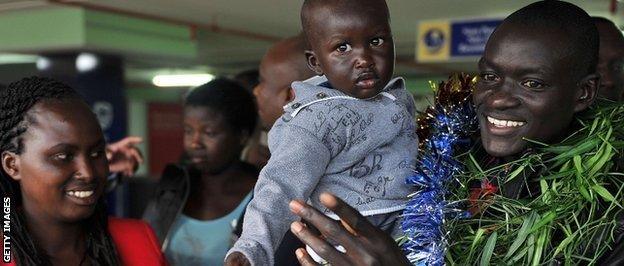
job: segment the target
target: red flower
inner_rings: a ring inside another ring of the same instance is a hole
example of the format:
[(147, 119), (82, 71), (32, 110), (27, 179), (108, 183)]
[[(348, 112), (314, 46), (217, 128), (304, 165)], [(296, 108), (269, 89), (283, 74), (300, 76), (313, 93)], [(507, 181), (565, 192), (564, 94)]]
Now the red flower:
[(469, 210), (472, 215), (475, 215), (481, 212), (491, 202), (491, 198), (498, 190), (497, 186), (493, 184), (486, 178), (481, 181), (481, 187), (477, 188), (472, 188), (470, 193), (469, 200), (470, 206)]

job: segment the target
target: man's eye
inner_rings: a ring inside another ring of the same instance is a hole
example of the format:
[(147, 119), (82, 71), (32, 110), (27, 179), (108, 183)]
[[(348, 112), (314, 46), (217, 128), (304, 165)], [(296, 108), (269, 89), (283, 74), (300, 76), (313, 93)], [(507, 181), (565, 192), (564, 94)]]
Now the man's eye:
[(498, 80), (499, 79), (497, 75), (489, 73), (484, 73), (480, 75), (482, 80), (490, 82), (494, 82)]
[(526, 80), (521, 83), (522, 86), (532, 89), (539, 89), (544, 87), (544, 85), (542, 82), (534, 80)]
[(100, 150), (96, 151), (95, 151), (90, 154), (91, 157), (94, 158), (98, 158), (104, 154), (104, 151)]
[(70, 155), (66, 153), (59, 153), (54, 155), (54, 159), (62, 161), (67, 161), (71, 159), (71, 155)]
[(382, 38), (377, 37), (377, 38), (372, 39), (371, 41), (371, 45), (374, 46), (380, 46), (384, 43), (384, 39)]
[(339, 45), (338, 46), (336, 50), (340, 52), (347, 52), (352, 50), (352, 48), (350, 44), (346, 43), (343, 43)]

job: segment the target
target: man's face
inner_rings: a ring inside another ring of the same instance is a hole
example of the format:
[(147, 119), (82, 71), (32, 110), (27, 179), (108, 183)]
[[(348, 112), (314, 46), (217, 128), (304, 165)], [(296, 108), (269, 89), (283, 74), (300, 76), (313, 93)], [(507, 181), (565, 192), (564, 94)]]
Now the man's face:
[(574, 60), (557, 52), (564, 50), (565, 42), (559, 42), (566, 37), (551, 33), (546, 34), (535, 30), (528, 30), (512, 25), (506, 25), (490, 38), (483, 56), (479, 63), (480, 78), (474, 95), (474, 99), (480, 124), (482, 143), (487, 153), (497, 157), (508, 157), (516, 155), (527, 148), (528, 142), (523, 138), (549, 143), (565, 133), (572, 120), (574, 112), (584, 107), (578, 105), (577, 99), (581, 97), (578, 82), (580, 78), (574, 76)]
[[(287, 104), (290, 98), (290, 86), (292, 82), (298, 80), (298, 73), (292, 65), (293, 61), (288, 59), (286, 54), (280, 54), (271, 49), (263, 59), (259, 67), (260, 77), (260, 83), (254, 88), (253, 92), (256, 98), (258, 107), (258, 112), (264, 129), (270, 129), (275, 122), (283, 113), (283, 106)], [(301, 57), (303, 57), (303, 51), (301, 51)], [(284, 53), (288, 53), (286, 50)]]
[(599, 61), (597, 69), (601, 77), (601, 85), (598, 92), (600, 96), (610, 100), (619, 101), (621, 100), (624, 92), (624, 39), (621, 32), (611, 25), (604, 23), (597, 23), (596, 25), (600, 34), (600, 40)]
[(310, 37), (313, 53), (309, 57), (310, 64), (318, 74), (325, 74), (333, 87), (351, 96), (358, 98), (369, 98), (378, 94), (390, 80), (394, 69), (394, 44), (387, 17), (382, 15), (362, 14), (351, 14), (347, 11), (337, 15), (328, 8), (320, 8), (313, 14), (312, 23), (316, 28), (314, 36)]

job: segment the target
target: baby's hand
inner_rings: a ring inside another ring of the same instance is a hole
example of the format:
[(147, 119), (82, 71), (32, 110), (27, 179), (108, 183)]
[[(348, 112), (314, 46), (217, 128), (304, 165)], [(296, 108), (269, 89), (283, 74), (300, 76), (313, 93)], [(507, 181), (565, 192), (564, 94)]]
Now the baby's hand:
[(249, 266), (251, 265), (247, 258), (241, 253), (239, 252), (234, 252), (227, 257), (225, 261), (225, 266)]

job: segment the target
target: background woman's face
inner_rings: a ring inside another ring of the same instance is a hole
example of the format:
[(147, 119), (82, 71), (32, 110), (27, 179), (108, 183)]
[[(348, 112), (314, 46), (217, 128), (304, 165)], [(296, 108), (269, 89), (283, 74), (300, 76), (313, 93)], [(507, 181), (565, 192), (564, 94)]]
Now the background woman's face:
[(197, 107), (191, 106), (184, 109), (184, 143), (185, 151), (193, 165), (199, 169), (208, 173), (218, 173), (226, 168), (233, 162), (239, 159), (243, 146), (243, 142), (241, 134), (232, 130), (222, 115), (206, 107)]
[(24, 209), (31, 218), (53, 220), (69, 222), (85, 219), (92, 215), (96, 205), (103, 193), (108, 172), (108, 164), (105, 154), (105, 143), (101, 129), (94, 115), (84, 102), (74, 99), (65, 100), (45, 100), (38, 103), (29, 110), (27, 116), (29, 123), (28, 129), (23, 135), (23, 152), (17, 156), (16, 165), (18, 170), (11, 176), (20, 183)]

